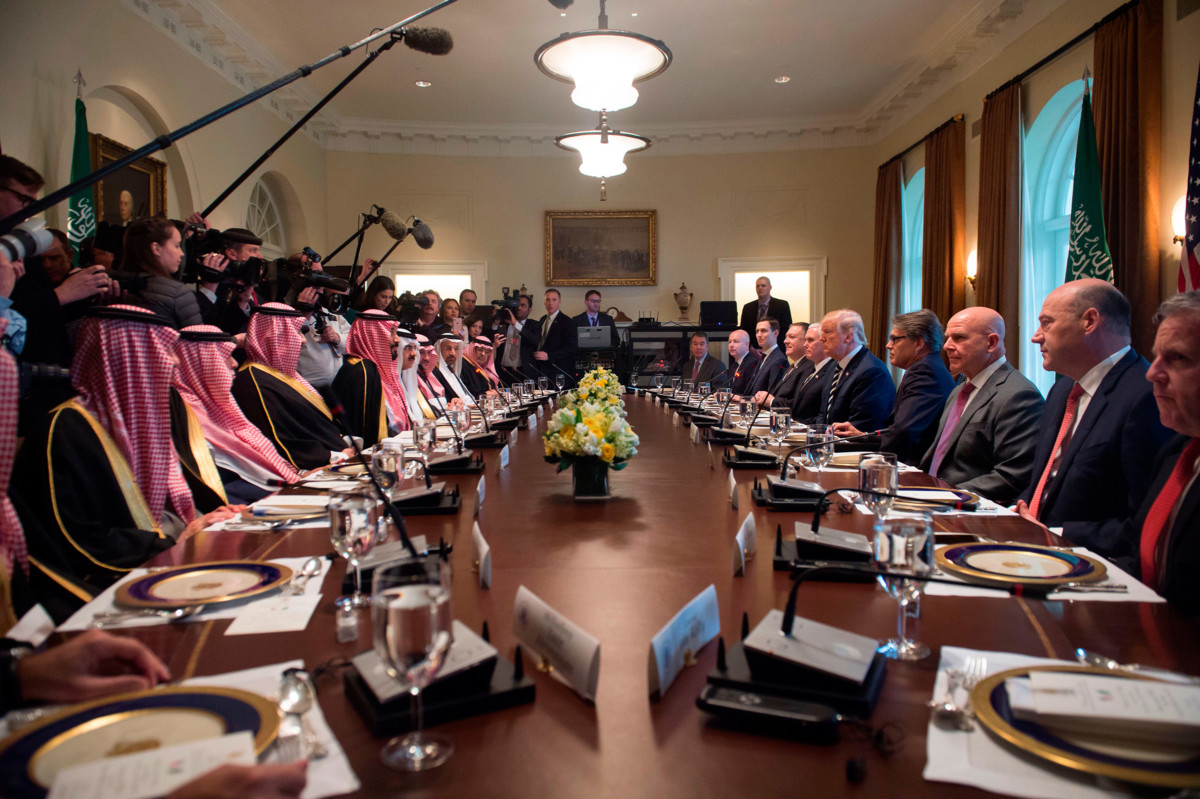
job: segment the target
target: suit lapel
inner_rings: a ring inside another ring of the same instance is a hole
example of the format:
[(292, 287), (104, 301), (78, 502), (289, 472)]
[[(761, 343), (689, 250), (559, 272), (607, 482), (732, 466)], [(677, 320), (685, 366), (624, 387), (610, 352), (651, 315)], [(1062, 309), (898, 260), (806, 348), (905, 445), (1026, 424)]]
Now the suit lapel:
[[(970, 420), (988, 404), (997, 392), (999, 387), (1007, 380), (1011, 366), (1006, 363), (997, 370), (988, 380), (982, 388), (977, 391), (957, 422), (947, 449), (946, 460), (951, 460), (951, 454), (956, 446), (958, 438)], [(947, 401), (934, 445), (940, 440), (946, 422), (955, 402), (966, 384), (964, 383), (953, 390)]]

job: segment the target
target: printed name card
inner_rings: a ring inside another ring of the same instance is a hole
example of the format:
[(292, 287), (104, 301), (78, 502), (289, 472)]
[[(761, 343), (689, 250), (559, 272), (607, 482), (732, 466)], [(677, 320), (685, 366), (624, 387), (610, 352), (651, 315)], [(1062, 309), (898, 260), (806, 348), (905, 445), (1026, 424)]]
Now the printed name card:
[(484, 502), (486, 490), (485, 478), (482, 474), (477, 483), (475, 498), (474, 515), (478, 516)]
[(675, 615), (653, 638), (650, 646), (648, 671), (650, 696), (663, 695), (689, 661), (701, 648), (718, 635), (720, 626), (717, 597), (715, 586), (710, 584)]
[(473, 538), (474, 562), (478, 570), (480, 587), (485, 589), (490, 588), (492, 576), (492, 562), (490, 552), (490, 547), (483, 535), (477, 521), (473, 525)]
[(672, 417), (672, 426), (679, 426), (680, 420), (679, 413), (676, 411), (674, 411)]
[(555, 610), (525, 587), (520, 585), (514, 604), (514, 633), (522, 645), (532, 652), (535, 662), (539, 659), (553, 668), (551, 675), (590, 701), (594, 702), (600, 669), (600, 644), (598, 640)]
[(729, 472), (729, 498), (733, 509), (739, 509), (739, 500), (737, 488), (737, 482), (732, 469)]
[(227, 764), (251, 766), (256, 762), (252, 735), (248, 730), (224, 735), (68, 766), (57, 773), (48, 794), (49, 799), (143, 799), (165, 796), (186, 783), (215, 768)]
[(699, 443), (700, 441), (701, 428), (693, 423), (691, 426), (691, 438), (693, 443)]
[(505, 469), (509, 464), (510, 454), (509, 445), (505, 444), (501, 449), (499, 455), (499, 470)]
[(733, 562), (734, 576), (738, 576), (744, 573), (746, 561), (753, 557), (756, 552), (756, 525), (754, 515), (750, 511), (743, 521), (735, 537)]
[(537, 414), (540, 419), (543, 415), (544, 411), (544, 405), (540, 402), (537, 407)]
[(810, 620), (797, 615), (794, 619), (792, 634), (786, 637), (781, 631), (783, 612), (773, 608), (743, 642), (745, 646), (770, 656), (862, 684), (873, 661), (879, 642), (874, 639)]

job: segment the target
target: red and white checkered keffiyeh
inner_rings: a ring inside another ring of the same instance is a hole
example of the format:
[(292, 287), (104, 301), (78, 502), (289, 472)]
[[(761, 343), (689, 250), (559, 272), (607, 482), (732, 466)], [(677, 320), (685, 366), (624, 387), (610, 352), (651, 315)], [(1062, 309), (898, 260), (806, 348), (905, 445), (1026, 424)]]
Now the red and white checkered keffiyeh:
[(403, 431), (411, 429), (405, 392), (391, 356), (391, 342), (393, 331), (399, 322), (386, 313), (376, 310), (367, 310), (358, 314), (351, 326), (346, 345), (346, 353), (371, 361), (376, 365), (382, 386), (382, 392), (398, 431)]
[[(177, 331), (162, 325), (121, 319), (88, 317), (79, 326), (70, 378), (83, 405), (109, 433), (126, 459), (154, 519), (160, 519), (169, 499), (171, 509), (187, 523), (195, 518), (194, 504), (173, 446), (170, 425), (170, 385), (174, 369), (173, 346), (178, 336)], [(127, 305), (114, 305), (108, 307), (154, 317), (148, 309)]]
[[(233, 341), (201, 341), (180, 338), (174, 346), (179, 362), (174, 378), (174, 384), (180, 395), (196, 415), (207, 441), (216, 449), (229, 453), (237, 459), (256, 464), (290, 483), (297, 481), (298, 473), (278, 452), (274, 446), (255, 425), (248, 420), (232, 396), (231, 389), (234, 376), (228, 360), (236, 345)], [(210, 325), (195, 325), (184, 328), (182, 332), (222, 333), (221, 329)]]
[[(18, 403), (19, 396), (18, 371), (16, 361), (6, 349), (0, 347), (0, 558), (9, 575), (13, 574), (14, 564), (19, 565), (25, 574), (29, 573), (28, 551), (22, 525), (8, 494), (8, 490), (17, 446)], [(8, 320), (0, 317), (0, 337), (6, 331)]]
[[(266, 365), (299, 382), (315, 395), (315, 390), (297, 371), (298, 363), (304, 340), (300, 330), (304, 322), (302, 316), (280, 316), (263, 313), (254, 313), (251, 317), (246, 331), (245, 347), (249, 360)], [(264, 304), (259, 307), (287, 311), (295, 311), (291, 307), (281, 303), (274, 302)]]

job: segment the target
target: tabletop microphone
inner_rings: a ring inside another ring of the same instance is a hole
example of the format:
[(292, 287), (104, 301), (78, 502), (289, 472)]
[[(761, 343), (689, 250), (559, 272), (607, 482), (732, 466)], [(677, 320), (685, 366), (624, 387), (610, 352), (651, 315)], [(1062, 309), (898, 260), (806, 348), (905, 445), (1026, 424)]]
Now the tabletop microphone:
[(879, 492), (860, 488), (853, 486), (842, 486), (824, 492), (819, 500), (817, 511), (813, 513), (813, 519), (811, 530), (814, 536), (819, 535), (819, 525), (822, 508), (829, 497), (840, 492), (852, 492), (861, 495), (867, 495), (895, 499), (902, 499), (907, 502), (918, 503), (958, 510), (963, 510), (968, 503), (962, 499), (946, 500), (906, 496), (890, 492)]
[(837, 443), (853, 441), (880, 435), (884, 431), (881, 430), (872, 432), (862, 433), (852, 436), (838, 438), (828, 441), (808, 443), (791, 448), (783, 458), (780, 479), (787, 480), (787, 469), (788, 461), (792, 455), (800, 452), (825, 446), (833, 446)]

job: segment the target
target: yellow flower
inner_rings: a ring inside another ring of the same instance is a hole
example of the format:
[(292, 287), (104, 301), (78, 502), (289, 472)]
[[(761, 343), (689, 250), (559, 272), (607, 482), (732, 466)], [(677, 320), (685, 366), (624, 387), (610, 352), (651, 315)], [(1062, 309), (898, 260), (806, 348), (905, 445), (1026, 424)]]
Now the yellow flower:
[(607, 462), (611, 462), (613, 459), (615, 451), (612, 444), (605, 442), (600, 446), (600, 456), (603, 461)]

